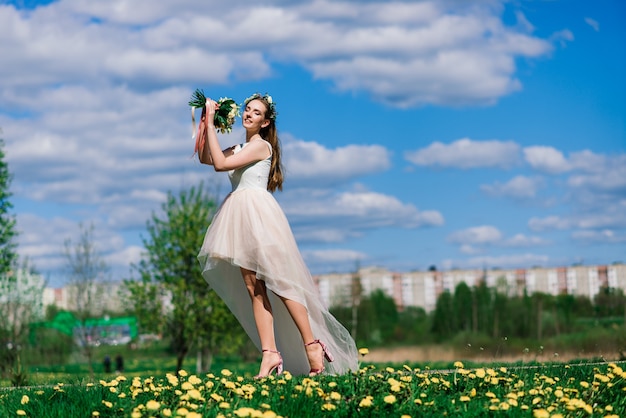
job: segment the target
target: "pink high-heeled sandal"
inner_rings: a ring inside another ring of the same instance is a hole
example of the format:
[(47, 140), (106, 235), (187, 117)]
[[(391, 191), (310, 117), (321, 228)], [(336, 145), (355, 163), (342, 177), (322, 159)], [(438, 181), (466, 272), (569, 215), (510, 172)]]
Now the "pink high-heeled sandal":
[[(333, 362), (334, 360), (333, 356), (332, 355), (329, 351), (327, 347), (323, 342), (318, 339), (317, 339), (313, 341), (305, 344), (305, 347), (308, 346), (315, 344), (319, 344), (322, 348), (323, 352), (323, 356), (322, 361), (323, 363), (324, 358), (329, 362)], [(311, 368), (309, 374), (311, 376), (315, 376), (320, 374), (324, 372), (325, 370), (325, 366), (323, 365), (321, 369), (317, 369)]]
[(280, 352), (278, 351), (267, 349), (262, 349), (262, 353), (267, 352), (278, 354), (278, 355), (280, 359), (278, 363), (270, 368), (270, 369), (266, 375), (257, 374), (257, 375), (253, 377), (256, 379), (260, 379), (268, 376), (272, 374), (272, 372), (276, 371), (277, 376), (283, 373), (283, 360)]

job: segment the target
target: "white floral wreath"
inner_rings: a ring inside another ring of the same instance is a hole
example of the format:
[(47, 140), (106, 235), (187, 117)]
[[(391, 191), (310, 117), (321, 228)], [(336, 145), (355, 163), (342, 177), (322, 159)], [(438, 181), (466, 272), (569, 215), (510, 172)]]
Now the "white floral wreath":
[(272, 97), (268, 94), (262, 95), (259, 93), (255, 93), (244, 100), (244, 102), (241, 108), (245, 108), (248, 103), (253, 100), (258, 99), (264, 100), (269, 106), (269, 108), (266, 117), (271, 120), (276, 121), (277, 114), (275, 102), (274, 104)]

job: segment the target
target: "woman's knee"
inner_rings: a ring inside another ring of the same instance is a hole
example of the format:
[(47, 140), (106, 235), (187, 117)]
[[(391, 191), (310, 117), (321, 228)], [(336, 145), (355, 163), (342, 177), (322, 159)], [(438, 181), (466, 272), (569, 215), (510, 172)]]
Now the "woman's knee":
[(245, 286), (251, 296), (257, 295), (259, 292), (259, 287), (262, 286), (262, 282), (257, 279), (255, 272), (241, 268), (241, 271)]

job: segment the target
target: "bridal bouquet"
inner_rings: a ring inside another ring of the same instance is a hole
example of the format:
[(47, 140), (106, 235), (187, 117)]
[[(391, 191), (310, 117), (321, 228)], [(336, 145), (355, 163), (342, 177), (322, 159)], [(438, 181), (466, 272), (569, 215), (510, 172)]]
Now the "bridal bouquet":
[[(240, 115), (240, 109), (236, 102), (233, 99), (224, 97), (219, 99), (217, 102), (219, 106), (215, 113), (214, 122), (215, 127), (222, 133), (230, 133), (236, 117)], [(204, 93), (201, 89), (196, 89), (191, 98), (189, 104), (192, 108), (192, 115), (194, 109), (197, 108), (203, 109), (206, 104), (206, 97)]]

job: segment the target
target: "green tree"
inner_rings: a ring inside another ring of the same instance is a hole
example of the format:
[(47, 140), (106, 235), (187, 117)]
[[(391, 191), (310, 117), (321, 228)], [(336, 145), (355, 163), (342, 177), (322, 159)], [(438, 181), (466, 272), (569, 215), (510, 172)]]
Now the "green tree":
[(216, 209), (216, 202), (201, 185), (182, 191), (176, 196), (169, 192), (160, 216), (154, 212), (147, 224), (148, 237), (143, 238), (145, 251), (140, 262), (133, 269), (140, 277), (124, 281), (142, 331), (155, 332), (168, 338), (177, 358), (177, 372), (181, 369), (185, 358), (194, 346), (197, 351), (197, 372), (208, 369), (213, 355), (218, 352), (233, 352), (244, 345), (246, 337), (241, 327), (224, 303), (203, 279), (197, 255), (202, 244), (206, 230)]
[(432, 327), (431, 331), (441, 340), (453, 336), (458, 330), (455, 318), (455, 307), (453, 298), (449, 291), (446, 290), (440, 294), (437, 300), (434, 312), (433, 313)]
[(16, 363), (21, 358), (20, 353), (28, 345), (29, 327), (30, 323), (43, 319), (43, 294), (45, 282), (29, 263), (28, 259), (25, 259), (20, 266), (16, 264), (9, 273), (0, 276), (0, 316), (2, 320), (0, 326), (0, 375), (5, 375), (15, 369)]
[(474, 322), (473, 327), (475, 331), (489, 336), (493, 331), (491, 327), (493, 315), (493, 299), (492, 290), (487, 285), (485, 279), (473, 288), (474, 299), (473, 310), (474, 317), (473, 320)]
[(78, 324), (74, 332), (74, 337), (78, 347), (87, 360), (90, 373), (93, 377), (94, 370), (93, 366), (94, 348), (97, 343), (98, 336), (95, 328), (88, 325), (88, 320), (104, 314), (103, 302), (104, 288), (107, 284), (107, 275), (109, 268), (95, 244), (94, 233), (94, 225), (86, 226), (79, 224), (80, 233), (77, 243), (68, 238), (64, 242), (64, 252), (68, 274), (67, 290), (69, 294), (68, 298), (72, 304), (72, 308)]
[(23, 304), (18, 299), (22, 296), (18, 290), (21, 285), (17, 272), (18, 268), (17, 263), (18, 258), (16, 250), (17, 246), (15, 239), (17, 235), (15, 215), (11, 212), (13, 206), (10, 200), (11, 196), (10, 187), (12, 176), (9, 170), (8, 164), (5, 160), (4, 141), (0, 138), (0, 312), (2, 320), (0, 322), (0, 371), (11, 369), (17, 358), (16, 348), (20, 342), (15, 340), (21, 337), (21, 324), (25, 321), (20, 318), (19, 310), (23, 308)]
[(15, 239), (17, 235), (16, 227), (16, 220), (14, 214), (11, 213), (13, 206), (10, 200), (11, 196), (10, 187), (12, 176), (9, 170), (8, 164), (5, 160), (4, 145), (4, 141), (0, 138), (0, 275), (4, 276), (10, 273), (14, 267), (17, 259), (16, 244)]
[(473, 306), (472, 291), (468, 285), (464, 282), (460, 282), (455, 289), (453, 298), (453, 302), (455, 309), (455, 314), (458, 330), (468, 332), (472, 330), (472, 312)]

